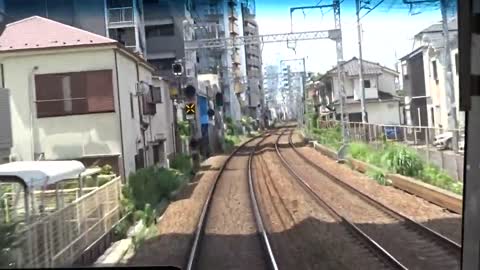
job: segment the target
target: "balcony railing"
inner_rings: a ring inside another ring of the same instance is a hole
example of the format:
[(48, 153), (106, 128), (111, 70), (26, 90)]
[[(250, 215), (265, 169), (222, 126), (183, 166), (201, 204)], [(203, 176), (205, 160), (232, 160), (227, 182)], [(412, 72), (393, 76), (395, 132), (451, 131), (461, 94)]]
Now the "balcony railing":
[(132, 7), (123, 7), (121, 8), (109, 8), (108, 14), (109, 16), (109, 23), (125, 23), (134, 22), (133, 9)]

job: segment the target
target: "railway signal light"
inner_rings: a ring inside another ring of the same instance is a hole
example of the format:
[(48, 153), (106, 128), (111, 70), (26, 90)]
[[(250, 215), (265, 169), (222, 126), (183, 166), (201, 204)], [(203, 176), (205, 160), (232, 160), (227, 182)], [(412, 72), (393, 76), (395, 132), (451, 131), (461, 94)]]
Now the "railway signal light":
[(181, 76), (183, 73), (183, 67), (181, 63), (179, 62), (174, 62), (176, 63), (172, 64), (172, 71), (175, 76)]

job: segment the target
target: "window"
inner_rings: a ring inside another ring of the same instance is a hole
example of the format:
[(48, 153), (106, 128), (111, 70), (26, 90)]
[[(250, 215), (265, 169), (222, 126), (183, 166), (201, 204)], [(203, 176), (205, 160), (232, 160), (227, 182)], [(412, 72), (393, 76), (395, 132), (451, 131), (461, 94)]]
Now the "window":
[(438, 76), (437, 69), (436, 60), (432, 61), (433, 74), (434, 78), (434, 79), (438, 85)]
[(435, 127), (435, 112), (433, 107), (430, 108), (431, 116), (432, 126)]
[(164, 162), (164, 151), (165, 153), (164, 147), (165, 149), (164, 143), (162, 140), (159, 144), (153, 145), (153, 152), (154, 164), (160, 164)]
[(455, 65), (456, 73), (458, 76), (459, 72), (459, 60), (458, 53), (456, 53), (455, 56)]
[(152, 86), (150, 90), (151, 91), (152, 99), (153, 103), (157, 103), (155, 104), (161, 103), (163, 102), (162, 97), (162, 89), (159, 87), (154, 87)]
[(58, 116), (115, 111), (114, 106), (112, 75), (112, 70), (95, 71), (55, 74), (35, 75), (36, 100), (37, 118), (45, 117)]
[(163, 59), (154, 59), (150, 60), (150, 63), (155, 66), (158, 70), (169, 70), (169, 72), (172, 68), (172, 65), (176, 59), (174, 58), (167, 58)]
[(364, 82), (364, 88), (371, 88), (371, 84), (370, 80), (364, 80), (363, 84)]
[(142, 149), (138, 149), (138, 151), (136, 155), (134, 156), (135, 160), (135, 164), (136, 170), (138, 170), (144, 168), (144, 150)]
[(152, 88), (150, 88), (150, 93), (143, 96), (142, 95), (143, 107), (143, 114), (146, 115), (155, 115), (156, 113), (156, 104), (154, 103), (153, 94)]
[(174, 34), (174, 24), (167, 24), (165, 25), (147, 26), (146, 29), (146, 38), (156, 37), (163, 36), (173, 36)]
[(136, 46), (135, 33), (134, 28), (116, 28), (112, 29), (109, 29), (109, 37), (116, 40), (122, 44), (127, 47), (131, 47)]
[(132, 7), (133, 3), (132, 4), (132, 0), (108, 0), (107, 3), (108, 7), (111, 8), (117, 8), (128, 7)]
[(401, 67), (402, 69), (402, 73), (405, 78), (409, 77), (408, 76), (408, 68), (406, 60), (405, 62), (402, 62)]
[(131, 118), (134, 118), (134, 106), (133, 93), (130, 93), (130, 104), (131, 114)]

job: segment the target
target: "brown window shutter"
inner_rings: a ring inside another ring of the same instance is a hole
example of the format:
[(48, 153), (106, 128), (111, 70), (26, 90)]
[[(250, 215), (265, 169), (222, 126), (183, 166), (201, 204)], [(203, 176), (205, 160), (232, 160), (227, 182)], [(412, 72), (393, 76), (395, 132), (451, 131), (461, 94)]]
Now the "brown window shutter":
[(71, 81), (72, 97), (77, 99), (72, 101), (73, 114), (83, 114), (88, 112), (88, 103), (86, 87), (86, 77), (87, 77), (85, 72), (77, 72), (72, 74)]
[(49, 101), (47, 100), (63, 99), (62, 84), (62, 77), (64, 76), (58, 75), (47, 74), (45, 75), (36, 75), (35, 78), (36, 106), (37, 112), (37, 117), (45, 117), (61, 115), (65, 114), (64, 109), (63, 101)]
[(88, 107), (88, 112), (109, 112), (114, 111), (113, 83), (112, 80), (112, 70), (103, 70), (101, 71), (94, 71), (86, 73), (86, 92)]
[(147, 95), (142, 96), (142, 100), (143, 114), (146, 115), (155, 115), (156, 113), (156, 104), (152, 102), (152, 98), (151, 95), (147, 94)]

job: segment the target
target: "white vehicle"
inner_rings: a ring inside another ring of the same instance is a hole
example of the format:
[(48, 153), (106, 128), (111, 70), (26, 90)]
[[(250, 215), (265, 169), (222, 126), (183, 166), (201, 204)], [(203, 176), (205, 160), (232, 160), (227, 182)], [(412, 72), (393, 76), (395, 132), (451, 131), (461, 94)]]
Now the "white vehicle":
[(448, 132), (435, 136), (433, 144), (436, 147), (441, 150), (450, 149), (452, 149), (452, 143), (453, 133), (451, 132)]
[[(453, 133), (451, 132), (447, 132), (436, 136), (435, 137), (433, 145), (436, 146), (439, 150), (454, 149), (452, 148), (453, 140)], [(464, 135), (461, 135), (458, 141), (458, 150), (460, 151), (464, 151)]]

